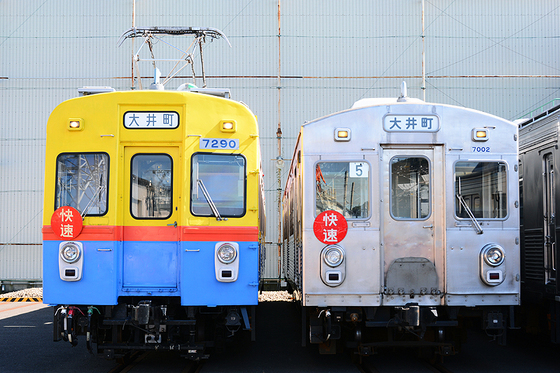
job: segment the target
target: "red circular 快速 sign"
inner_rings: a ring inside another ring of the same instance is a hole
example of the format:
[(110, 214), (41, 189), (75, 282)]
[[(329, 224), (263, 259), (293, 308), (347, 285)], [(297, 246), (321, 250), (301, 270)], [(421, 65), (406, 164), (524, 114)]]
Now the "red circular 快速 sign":
[(327, 210), (318, 215), (314, 222), (313, 227), (314, 233), (318, 240), (326, 244), (335, 244), (341, 242), (346, 236), (348, 227), (347, 222), (343, 215), (333, 210)]
[(57, 209), (53, 214), (51, 218), (51, 228), (56, 235), (62, 239), (73, 240), (82, 232), (83, 224), (81, 214), (75, 208), (68, 206), (64, 206)]

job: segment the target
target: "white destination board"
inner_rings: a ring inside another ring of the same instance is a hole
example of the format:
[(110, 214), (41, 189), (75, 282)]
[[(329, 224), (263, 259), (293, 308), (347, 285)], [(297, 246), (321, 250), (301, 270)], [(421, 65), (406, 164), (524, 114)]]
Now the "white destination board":
[(434, 115), (386, 115), (383, 120), (383, 127), (385, 131), (392, 132), (437, 132), (439, 129), (439, 118)]
[(125, 128), (134, 129), (173, 129), (178, 127), (179, 123), (179, 116), (177, 112), (126, 112), (123, 119)]

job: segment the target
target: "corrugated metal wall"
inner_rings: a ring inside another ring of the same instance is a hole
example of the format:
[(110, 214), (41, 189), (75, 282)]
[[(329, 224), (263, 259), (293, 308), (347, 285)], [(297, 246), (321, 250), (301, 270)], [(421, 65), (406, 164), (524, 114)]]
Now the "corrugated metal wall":
[[(408, 82), (409, 95), (430, 101), (470, 107), (513, 120), (560, 95), (560, 68), (558, 64), (560, 4), (555, 0), (532, 2), (517, 0), (489, 1), (425, 1), (423, 18), (422, 0), (367, 1), (315, 0), (297, 1), (275, 0), (211, 1), (137, 0), (134, 5), (136, 26), (194, 26), (219, 28), (228, 36), (233, 48), (220, 39), (207, 44), (204, 51), (209, 87), (231, 87), (233, 97), (248, 104), (260, 120), (266, 189), (268, 242), (266, 277), (277, 278), (278, 196), (283, 187), (288, 167), (276, 168), (278, 153), (277, 129), (280, 123), (282, 132), (281, 157), (289, 161), (299, 127), (305, 121), (347, 108), (362, 97), (397, 97), (402, 79)], [(45, 125), (50, 112), (60, 101), (77, 96), (77, 88), (84, 86), (111, 86), (119, 90), (131, 89), (131, 40), (117, 48), (118, 37), (132, 25), (133, 1), (33, 0), (3, 0), (0, 7), (0, 279), (36, 279), (41, 277), (41, 223)], [(425, 58), (426, 89), (422, 90), (423, 54)], [(185, 77), (169, 84), (170, 90), (189, 80)], [(151, 76), (151, 69), (143, 65), (142, 76)], [(166, 52), (162, 45), (156, 45), (154, 50)], [(186, 38), (184, 48), (191, 42)]]

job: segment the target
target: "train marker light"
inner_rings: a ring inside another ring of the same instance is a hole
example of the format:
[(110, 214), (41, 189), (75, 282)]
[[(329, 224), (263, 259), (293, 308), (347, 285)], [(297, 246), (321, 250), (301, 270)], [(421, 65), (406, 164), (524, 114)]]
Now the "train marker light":
[(338, 128), (336, 129), (335, 130), (335, 141), (350, 141), (351, 135), (351, 130), (348, 128)]
[(224, 120), (220, 122), (220, 128), (222, 132), (227, 132), (231, 133), (236, 132), (236, 122), (231, 120)]
[(487, 141), (488, 139), (488, 130), (485, 128), (474, 128), (472, 131), (472, 140), (475, 141)]
[(70, 118), (68, 124), (68, 129), (72, 131), (79, 131), (83, 130), (83, 119), (79, 118)]
[(499, 284), (503, 282), (503, 274), (501, 270), (495, 270), (493, 271), (488, 271), (487, 273), (486, 282), (490, 285)]

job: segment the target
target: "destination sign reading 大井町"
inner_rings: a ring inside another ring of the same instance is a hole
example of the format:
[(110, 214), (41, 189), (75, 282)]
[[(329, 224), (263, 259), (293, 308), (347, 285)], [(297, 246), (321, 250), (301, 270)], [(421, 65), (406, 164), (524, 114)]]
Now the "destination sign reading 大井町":
[(439, 129), (439, 117), (434, 115), (400, 115), (386, 115), (383, 119), (383, 127), (385, 131), (392, 132), (437, 132)]
[(157, 111), (145, 112), (129, 112), (131, 111), (125, 113), (123, 120), (125, 128), (134, 129), (173, 129), (178, 127), (179, 123), (179, 114), (176, 112), (161, 112)]

